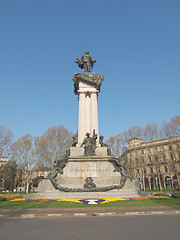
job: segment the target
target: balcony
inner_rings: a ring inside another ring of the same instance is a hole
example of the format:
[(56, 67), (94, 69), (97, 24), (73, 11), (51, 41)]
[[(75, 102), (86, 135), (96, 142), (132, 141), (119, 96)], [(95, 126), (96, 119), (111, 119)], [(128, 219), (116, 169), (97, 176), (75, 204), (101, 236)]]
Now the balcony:
[(162, 160), (164, 161), (160, 161), (159, 164), (167, 164), (169, 162), (166, 160)]

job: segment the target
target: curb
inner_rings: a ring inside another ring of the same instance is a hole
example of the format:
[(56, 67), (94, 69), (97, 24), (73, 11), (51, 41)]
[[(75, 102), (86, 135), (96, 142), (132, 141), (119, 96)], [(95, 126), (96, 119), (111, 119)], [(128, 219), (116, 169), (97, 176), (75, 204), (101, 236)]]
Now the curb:
[(20, 217), (25, 218), (34, 218), (35, 216), (35, 214), (22, 214), (24, 215), (20, 215)]
[(15, 216), (13, 215), (0, 215), (0, 218), (7, 218), (5, 217), (12, 218), (34, 218), (51, 217), (85, 217), (89, 216), (93, 217), (100, 216), (98, 217), (109, 216), (126, 216), (149, 215), (157, 215), (176, 214), (180, 214), (180, 211), (145, 211), (147, 212), (144, 211), (140, 212), (126, 212), (122, 213), (114, 212), (103, 212), (95, 213), (97, 212), (91, 213), (69, 213), (51, 214), (23, 214)]
[(93, 213), (92, 216), (107, 216), (118, 215), (118, 213), (114, 212), (107, 212), (105, 213)]

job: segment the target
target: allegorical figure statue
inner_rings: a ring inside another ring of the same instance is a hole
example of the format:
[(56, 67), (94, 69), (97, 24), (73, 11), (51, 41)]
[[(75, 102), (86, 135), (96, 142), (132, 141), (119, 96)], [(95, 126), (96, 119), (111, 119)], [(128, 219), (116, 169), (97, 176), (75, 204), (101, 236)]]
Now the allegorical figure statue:
[(81, 147), (84, 145), (85, 152), (84, 153), (85, 156), (90, 156), (91, 154), (92, 140), (91, 136), (90, 138), (90, 134), (88, 131), (86, 134), (86, 137), (83, 141), (81, 145)]
[(108, 145), (103, 142), (104, 137), (102, 136), (99, 137), (99, 142), (102, 148), (103, 147), (107, 147), (107, 155), (110, 156), (111, 156), (111, 150), (108, 146)]
[(103, 141), (104, 137), (102, 136), (99, 137), (99, 142), (102, 148), (103, 147), (107, 147), (107, 143), (106, 145)]
[(72, 138), (72, 147), (76, 147), (76, 145), (78, 142), (78, 131)]
[(93, 57), (89, 55), (89, 51), (86, 50), (84, 55), (82, 55), (81, 59), (78, 59), (78, 57), (76, 62), (81, 69), (85, 68), (84, 69), (84, 71), (87, 72), (91, 72), (91, 70), (93, 67), (95, 62), (96, 62), (93, 58)]
[(96, 143), (97, 138), (97, 134), (95, 134), (95, 130), (93, 130), (93, 137), (90, 137), (90, 133), (88, 132), (86, 133), (86, 137), (83, 141), (80, 147), (82, 147), (84, 144), (84, 156), (93, 156), (95, 155)]

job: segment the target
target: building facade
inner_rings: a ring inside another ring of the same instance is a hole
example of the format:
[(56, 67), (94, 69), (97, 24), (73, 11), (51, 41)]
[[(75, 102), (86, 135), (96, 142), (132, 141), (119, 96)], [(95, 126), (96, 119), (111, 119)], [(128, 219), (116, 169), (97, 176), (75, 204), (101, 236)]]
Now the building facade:
[(0, 157), (0, 166), (8, 163), (8, 157)]
[(130, 139), (127, 143), (127, 147), (125, 152), (121, 156), (124, 161), (129, 173), (139, 180), (140, 186), (142, 190), (149, 189), (157, 189), (161, 190), (164, 188), (180, 188), (180, 180), (179, 182), (180, 176), (180, 136), (174, 136), (176, 137), (171, 137), (164, 139), (156, 140), (148, 142), (144, 142), (140, 139), (136, 138)]
[(47, 178), (47, 177), (51, 170), (51, 168), (43, 166), (39, 167), (38, 166), (35, 170), (34, 168), (33, 174), (33, 178), (40, 177)]

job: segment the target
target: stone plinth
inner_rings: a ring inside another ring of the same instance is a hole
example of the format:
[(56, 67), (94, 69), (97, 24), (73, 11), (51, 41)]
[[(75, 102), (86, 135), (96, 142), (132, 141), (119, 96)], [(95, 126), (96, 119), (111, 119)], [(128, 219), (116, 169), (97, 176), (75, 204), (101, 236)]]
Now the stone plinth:
[(99, 187), (110, 186), (114, 184), (114, 185), (118, 185), (120, 182), (121, 176), (119, 172), (115, 172), (113, 164), (108, 161), (113, 159), (111, 158), (113, 157), (103, 157), (97, 156), (87, 157), (84, 156), (80, 157), (71, 157), (69, 158), (66, 166), (63, 170), (63, 174), (58, 174), (57, 178), (57, 182), (59, 182), (62, 187), (75, 188), (84, 188), (85, 181), (87, 177), (91, 177), (98, 188)]
[(65, 198), (80, 199), (78, 198), (86, 199), (91, 198), (121, 198), (136, 197), (140, 197), (139, 189), (138, 184), (136, 180), (133, 180), (132, 182), (128, 179), (125, 184), (123, 188), (119, 190), (113, 190), (105, 192), (60, 192), (59, 190), (55, 190), (50, 180), (48, 179), (44, 179), (39, 183), (38, 192), (38, 193), (31, 194), (31, 197), (27, 196), (26, 198), (42, 198), (46, 199)]
[(89, 73), (82, 73), (74, 74), (73, 78), (74, 84), (74, 90), (75, 94), (78, 94), (79, 104), (79, 111), (78, 132), (78, 142), (77, 146), (80, 146), (86, 136), (86, 133), (89, 132), (91, 137), (93, 136), (93, 129), (97, 135), (97, 145), (99, 145), (98, 141), (99, 137), (98, 120), (98, 111), (97, 102), (98, 94), (100, 90), (101, 82), (103, 81), (104, 77), (100, 74), (93, 73), (87, 72)]
[[(70, 157), (79, 157), (84, 156), (84, 147), (71, 147), (70, 150)], [(97, 156), (102, 156), (106, 157), (107, 155), (107, 147), (96, 147), (95, 154)]]

